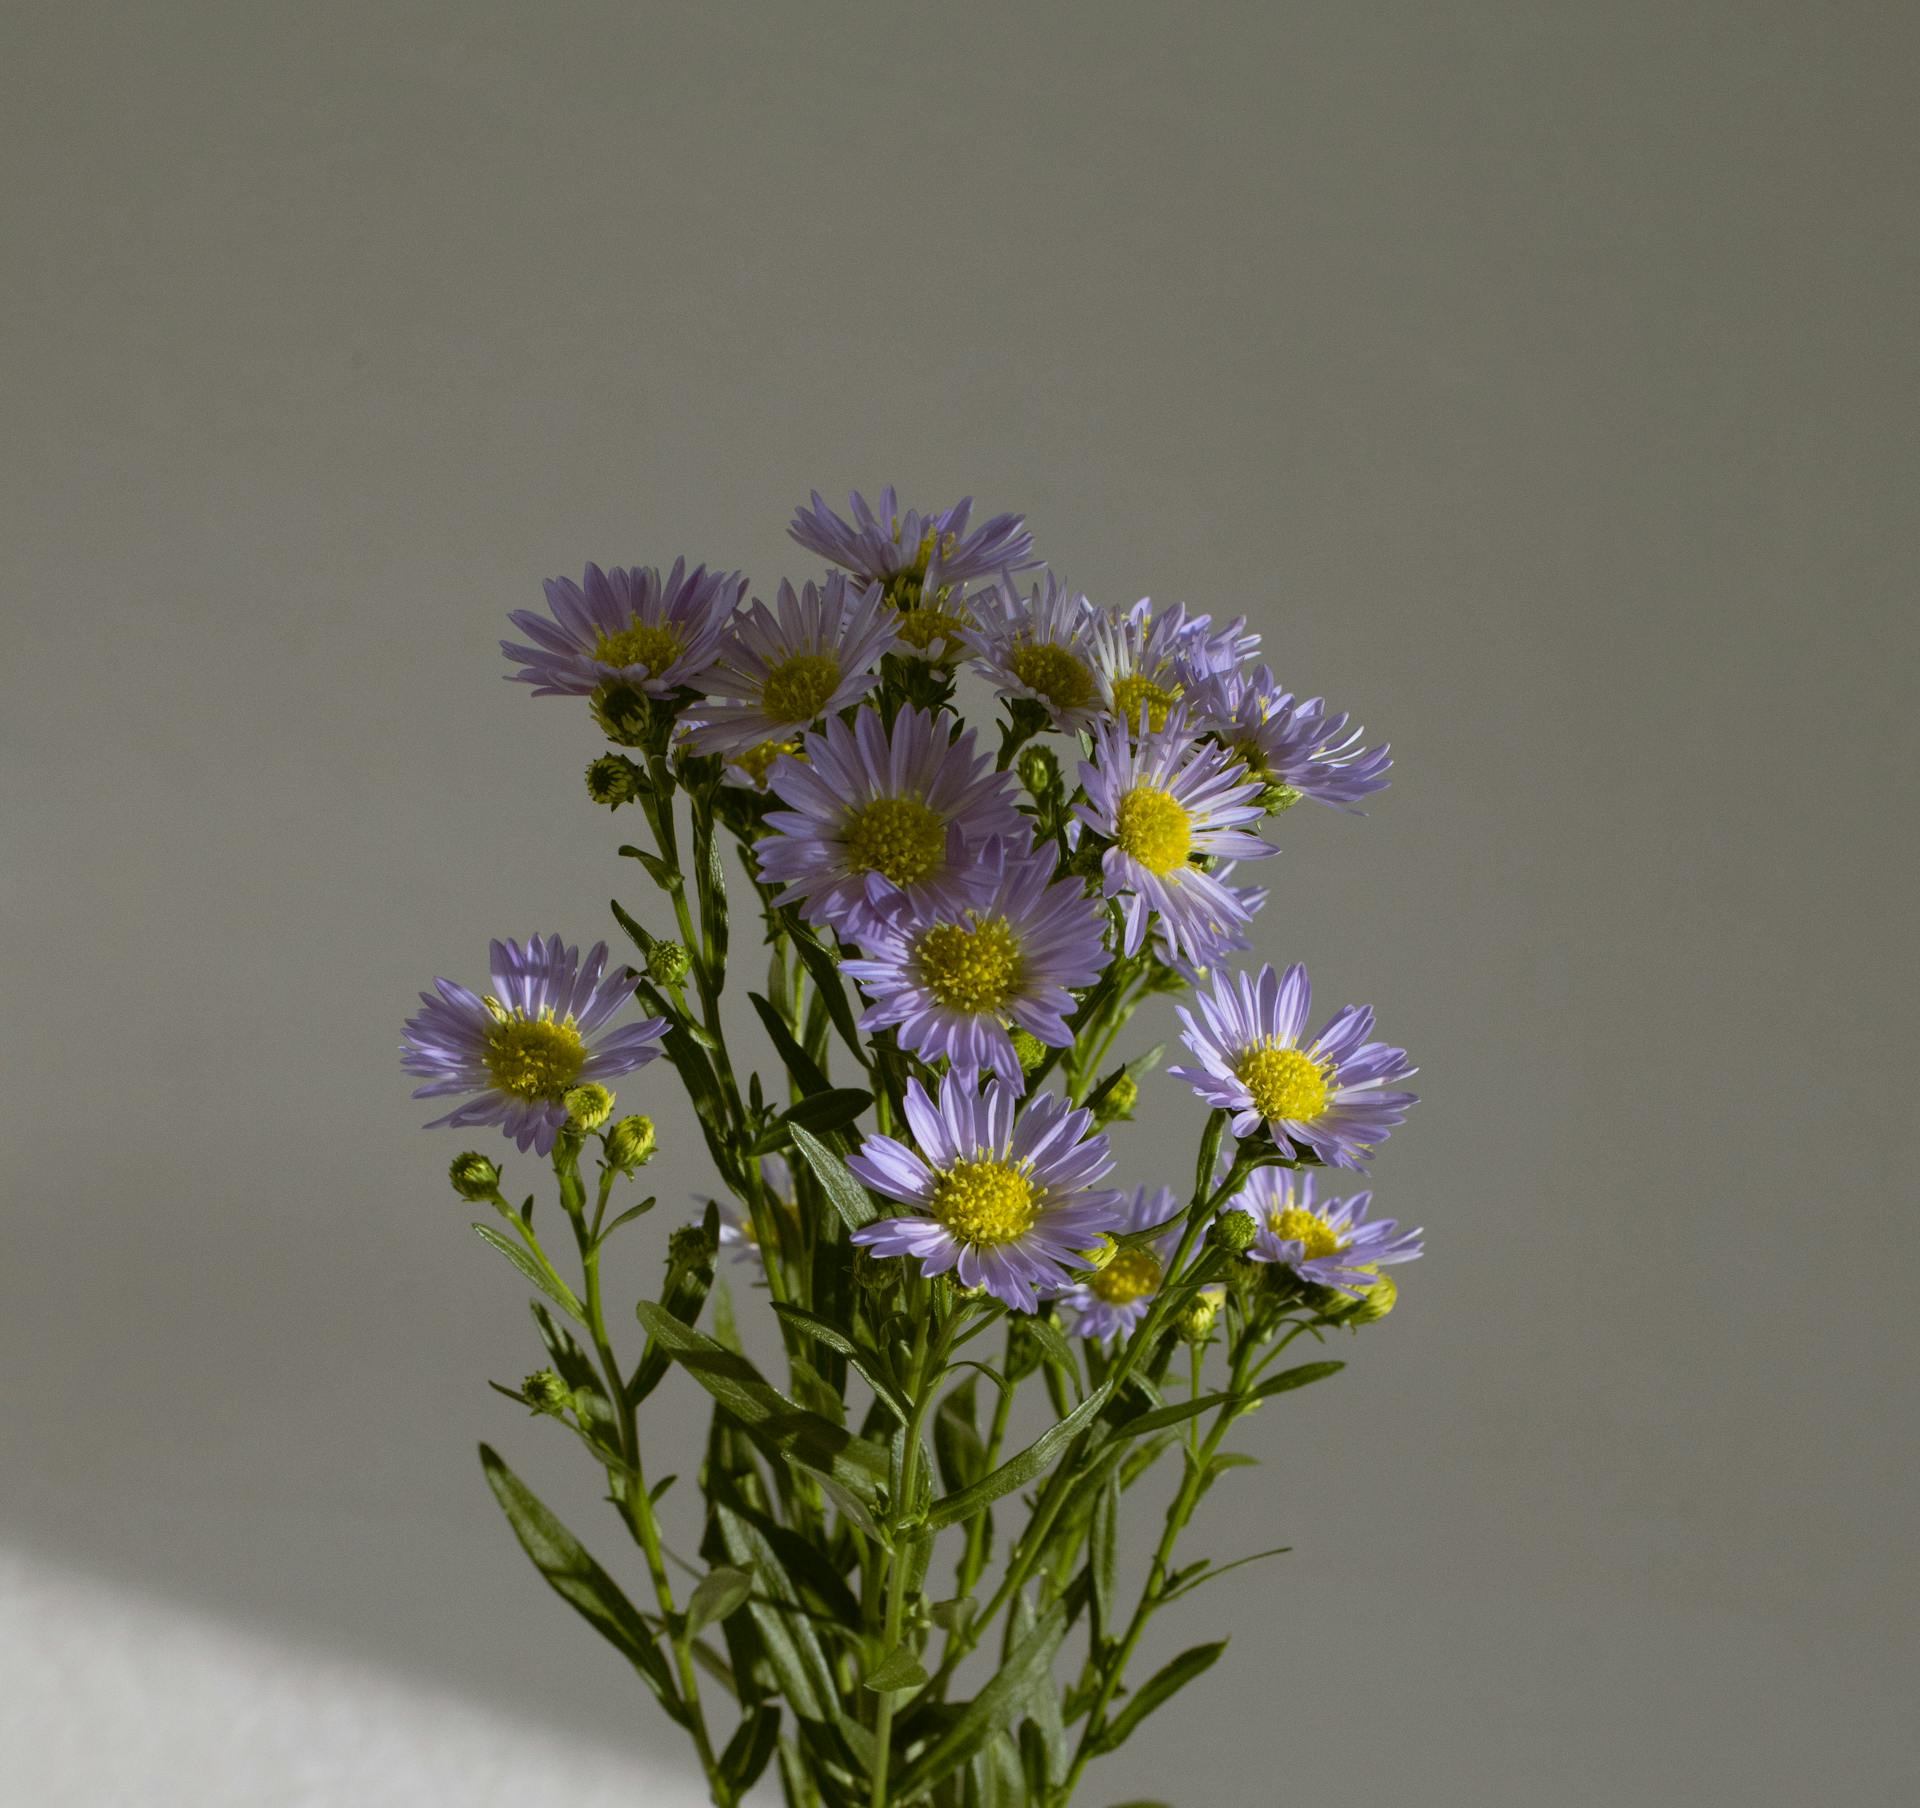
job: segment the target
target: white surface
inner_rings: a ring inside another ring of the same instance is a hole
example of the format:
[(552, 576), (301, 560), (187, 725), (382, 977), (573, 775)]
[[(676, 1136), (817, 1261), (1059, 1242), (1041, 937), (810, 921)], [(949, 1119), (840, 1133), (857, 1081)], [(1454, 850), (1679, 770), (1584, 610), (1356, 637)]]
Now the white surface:
[(295, 1808), (348, 1803), (357, 1808), (480, 1808), (566, 1804), (568, 1808), (695, 1808), (702, 1798), (676, 1777), (625, 1753), (560, 1738), (373, 1666), (286, 1645), (5, 1552), (0, 1555), (0, 1729), (7, 1755), (4, 1800), (40, 1808)]

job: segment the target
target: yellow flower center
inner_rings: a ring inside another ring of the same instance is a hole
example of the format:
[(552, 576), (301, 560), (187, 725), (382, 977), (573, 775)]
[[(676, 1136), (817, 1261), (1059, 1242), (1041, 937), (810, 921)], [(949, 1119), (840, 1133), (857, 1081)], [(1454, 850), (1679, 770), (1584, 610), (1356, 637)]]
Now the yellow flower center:
[(830, 654), (806, 653), (794, 655), (773, 669), (764, 683), (762, 698), (765, 713), (776, 722), (808, 723), (819, 717), (840, 683), (841, 671), (838, 659)]
[(944, 865), (947, 831), (945, 819), (917, 798), (878, 798), (854, 813), (844, 833), (850, 862), (855, 872), (875, 871), (902, 888), (917, 882)]
[(1113, 713), (1136, 732), (1158, 732), (1164, 728), (1171, 708), (1179, 694), (1179, 687), (1168, 689), (1140, 675), (1131, 675), (1113, 681)]
[(1008, 657), (1008, 666), (1022, 684), (1058, 709), (1068, 710), (1084, 708), (1094, 696), (1094, 681), (1088, 666), (1068, 649), (1049, 643), (1016, 646)]
[(757, 786), (763, 785), (768, 771), (776, 759), (786, 754), (801, 755), (801, 743), (796, 739), (764, 742), (732, 757), (731, 763), (745, 774)]
[(961, 1161), (937, 1178), (933, 1191), (932, 1212), (959, 1241), (976, 1246), (995, 1246), (1013, 1241), (1024, 1235), (1035, 1223), (1037, 1202), (1033, 1186), (1028, 1176), (1007, 1162), (989, 1161)]
[(894, 627), (902, 643), (929, 660), (945, 660), (959, 644), (966, 621), (962, 616), (946, 614), (938, 605), (923, 607), (915, 606), (919, 597), (916, 590), (914, 602), (901, 603), (896, 610)]
[(920, 936), (913, 950), (921, 979), (938, 1004), (970, 1011), (997, 1011), (1018, 988), (1023, 963), (1017, 937), (1005, 919), (989, 918), (970, 927), (959, 924), (936, 924)]
[(628, 627), (612, 634), (600, 633), (594, 656), (603, 663), (622, 668), (641, 666), (651, 675), (657, 675), (684, 651), (685, 644), (679, 629), (670, 625), (647, 625), (635, 616)]
[(1268, 1227), (1279, 1239), (1301, 1243), (1303, 1260), (1318, 1260), (1333, 1256), (1344, 1246), (1329, 1221), (1312, 1212), (1298, 1207), (1272, 1210), (1268, 1216)]
[(571, 1087), (585, 1063), (586, 1049), (573, 1020), (533, 1019), (510, 1016), (498, 1022), (486, 1039), (484, 1061), (497, 1089), (523, 1099), (557, 1101)]
[(1116, 1305), (1128, 1304), (1153, 1294), (1161, 1285), (1163, 1274), (1160, 1262), (1150, 1250), (1143, 1248), (1122, 1248), (1106, 1266), (1088, 1280), (1089, 1289), (1103, 1302)]
[(1123, 794), (1116, 813), (1115, 841), (1152, 874), (1164, 876), (1186, 862), (1192, 845), (1192, 819), (1184, 807), (1167, 791), (1140, 785)]
[(1329, 1098), (1329, 1070), (1297, 1048), (1268, 1046), (1247, 1050), (1234, 1062), (1233, 1073), (1247, 1087), (1255, 1109), (1268, 1120), (1310, 1121), (1325, 1111)]

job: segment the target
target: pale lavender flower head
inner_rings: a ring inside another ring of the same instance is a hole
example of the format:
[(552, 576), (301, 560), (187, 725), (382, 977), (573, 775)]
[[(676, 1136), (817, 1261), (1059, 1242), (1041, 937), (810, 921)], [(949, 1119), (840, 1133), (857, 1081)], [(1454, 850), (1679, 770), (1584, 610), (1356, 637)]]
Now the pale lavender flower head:
[(1105, 894), (1121, 899), (1127, 954), (1137, 952), (1155, 918), (1170, 949), (1196, 967), (1207, 966), (1250, 914), (1239, 892), (1192, 861), (1213, 856), (1228, 861), (1269, 856), (1276, 851), (1245, 826), (1262, 820), (1257, 784), (1220, 749), (1190, 739), (1183, 710), (1175, 707), (1162, 732), (1147, 732), (1135, 743), (1121, 722), (1103, 723), (1095, 733), (1095, 759), (1078, 767), (1087, 800), (1075, 808), (1078, 820), (1113, 843), (1103, 857)]
[(798, 594), (782, 579), (773, 611), (758, 599), (732, 625), (701, 682), (708, 698), (699, 707), (700, 724), (687, 737), (696, 751), (747, 757), (748, 770), (771, 763), (768, 750), (792, 751), (799, 735), (814, 723), (859, 701), (878, 681), (874, 671), (881, 656), (896, 644), (893, 619), (877, 583), (860, 588), (835, 572), (819, 587), (809, 581)]
[[(1106, 1345), (1131, 1335), (1165, 1284), (1166, 1270), (1180, 1240), (1181, 1226), (1177, 1222), (1148, 1243), (1121, 1248), (1105, 1266), (1076, 1280), (1056, 1296), (1059, 1304), (1075, 1313), (1070, 1330)], [(1144, 1186), (1137, 1188), (1113, 1234), (1126, 1234), (1162, 1224), (1178, 1216), (1181, 1206), (1170, 1188), (1149, 1189)]]
[(1201, 1065), (1169, 1070), (1189, 1082), (1205, 1104), (1231, 1112), (1235, 1137), (1249, 1136), (1265, 1122), (1278, 1149), (1288, 1157), (1309, 1149), (1326, 1165), (1360, 1169), (1417, 1100), (1414, 1093), (1382, 1089), (1386, 1082), (1404, 1079), (1416, 1072), (1402, 1049), (1367, 1039), (1375, 1023), (1372, 1007), (1347, 1006), (1334, 1014), (1312, 1041), (1302, 1041), (1312, 996), (1305, 967), (1296, 963), (1279, 976), (1267, 965), (1255, 980), (1244, 974), (1219, 976), (1211, 992), (1196, 994), (1200, 1017), (1179, 1006), (1184, 1041)]
[(1211, 676), (1234, 667), (1258, 648), (1260, 636), (1245, 631), (1244, 617), (1216, 631), (1208, 615), (1191, 615), (1183, 603), (1158, 609), (1144, 596), (1127, 611), (1095, 612), (1090, 648), (1101, 711), (1136, 735), (1163, 730), (1171, 712), (1189, 689)]
[(1205, 958), (1192, 960), (1171, 941), (1165, 919), (1156, 917), (1153, 928), (1154, 952), (1163, 963), (1178, 972), (1194, 987), (1203, 984), (1208, 973), (1222, 965), (1231, 955), (1248, 951), (1253, 943), (1249, 931), (1252, 918), (1264, 908), (1270, 895), (1267, 887), (1235, 885), (1232, 881), (1235, 863), (1227, 860), (1215, 869), (1213, 876), (1225, 889), (1244, 916), (1237, 920), (1218, 922), (1205, 929), (1195, 925), (1188, 939)]
[(801, 756), (782, 756), (768, 773), (769, 788), (787, 808), (767, 814), (766, 825), (777, 832), (754, 844), (763, 879), (782, 888), (776, 902), (797, 903), (810, 923), (836, 926), (851, 941), (873, 907), (901, 895), (916, 912), (957, 907), (971, 896), (974, 856), (990, 837), (1030, 838), (1030, 826), (1015, 805), (1012, 775), (993, 772), (988, 755), (976, 753), (973, 729), (955, 735), (956, 721), (946, 714), (903, 707), (889, 732), (877, 710), (863, 706), (850, 726), (836, 717), (803, 738)]
[(1019, 1312), (1035, 1312), (1042, 1293), (1059, 1287), (1091, 1264), (1085, 1252), (1120, 1224), (1121, 1194), (1095, 1185), (1113, 1166), (1106, 1137), (1092, 1131), (1092, 1111), (1071, 1108), (1058, 1093), (1038, 1094), (1021, 1113), (1013, 1090), (991, 1080), (983, 1093), (951, 1073), (941, 1082), (937, 1107), (918, 1080), (909, 1082), (904, 1109), (915, 1146), (879, 1134), (868, 1138), (848, 1166), (873, 1191), (916, 1208), (914, 1215), (874, 1223), (852, 1233), (852, 1240), (880, 1256), (913, 1256), (927, 1275), (952, 1271), (962, 1286), (980, 1286)]
[(569, 1089), (590, 1081), (602, 1084), (640, 1067), (661, 1052), (657, 1041), (669, 1026), (658, 1017), (606, 1030), (611, 1017), (633, 997), (634, 976), (622, 966), (608, 971), (606, 944), (596, 944), (584, 958), (557, 936), (531, 938), (524, 949), (513, 939), (490, 944), (491, 992), (483, 997), (443, 978), (435, 980), (436, 993), (421, 993), (423, 1009), (406, 1023), (402, 1067), (427, 1082), (412, 1094), (417, 1098), (470, 1094), (455, 1110), (426, 1127), (496, 1125), (521, 1148), (549, 1152), (568, 1115), (562, 1098)]
[(710, 572), (703, 566), (688, 572), (681, 558), (664, 580), (654, 567), (602, 569), (589, 563), (581, 585), (561, 577), (544, 583), (550, 618), (529, 610), (513, 611), (509, 618), (534, 644), (501, 641), (502, 653), (522, 666), (511, 677), (534, 686), (534, 695), (588, 695), (608, 684), (625, 683), (653, 698), (665, 698), (680, 686), (696, 686), (717, 652), (729, 620), (744, 591), (746, 581), (737, 573)]
[(1037, 563), (1022, 516), (997, 515), (970, 533), (971, 497), (938, 514), (899, 509), (895, 489), (890, 485), (881, 490), (875, 508), (857, 491), (848, 498), (853, 521), (845, 520), (812, 491), (810, 507), (799, 510), (789, 528), (790, 536), (803, 547), (871, 582), (883, 584), (889, 601), (904, 610), (933, 602), (941, 592), (1006, 569), (1026, 569)]
[(871, 1001), (860, 1026), (868, 1031), (897, 1026), (901, 1044), (928, 1061), (948, 1059), (956, 1073), (972, 1078), (989, 1068), (1018, 1094), (1026, 1083), (1008, 1029), (1024, 1028), (1048, 1046), (1067, 1047), (1073, 1039), (1065, 1020), (1077, 1003), (1068, 988), (1093, 984), (1108, 963), (1102, 940), (1104, 914), (1078, 880), (1054, 882), (1053, 849), (1032, 850), (1024, 835), (1016, 842), (990, 840), (971, 869), (976, 887), (964, 901), (918, 910), (902, 896), (874, 908), (857, 932), (864, 958), (840, 963)]
[(1314, 1175), (1270, 1167), (1257, 1170), (1244, 1188), (1222, 1209), (1251, 1215), (1259, 1229), (1247, 1255), (1257, 1261), (1286, 1266), (1304, 1281), (1351, 1293), (1363, 1292), (1375, 1282), (1379, 1267), (1415, 1260), (1422, 1254), (1422, 1233), (1417, 1230), (1402, 1232), (1394, 1220), (1368, 1220), (1371, 1192), (1316, 1203)]
[(1007, 696), (1031, 700), (1045, 706), (1052, 729), (1072, 733), (1090, 729), (1101, 713), (1102, 697), (1091, 654), (1098, 613), (1083, 594), (1069, 592), (1051, 572), (1025, 596), (1021, 596), (1011, 573), (1003, 573), (997, 585), (967, 598), (972, 624), (963, 637), (975, 656), (972, 669)]
[(1215, 736), (1265, 784), (1277, 786), (1351, 812), (1359, 800), (1389, 786), (1390, 750), (1360, 748), (1361, 727), (1348, 728), (1348, 714), (1329, 714), (1322, 698), (1300, 699), (1279, 690), (1270, 670), (1263, 666), (1250, 674), (1235, 670), (1218, 673), (1196, 686), (1192, 698), (1195, 727)]

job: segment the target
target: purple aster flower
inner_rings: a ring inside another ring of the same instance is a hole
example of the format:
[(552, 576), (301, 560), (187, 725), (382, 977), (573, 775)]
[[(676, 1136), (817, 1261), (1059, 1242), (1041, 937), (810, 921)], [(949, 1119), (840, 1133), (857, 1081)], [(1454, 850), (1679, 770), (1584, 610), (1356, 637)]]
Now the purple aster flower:
[(688, 737), (696, 751), (749, 757), (773, 744), (792, 742), (810, 725), (859, 701), (878, 681), (872, 669), (896, 641), (892, 616), (876, 583), (859, 590), (836, 572), (821, 587), (808, 582), (797, 596), (789, 582), (780, 582), (773, 611), (756, 598), (745, 615), (736, 619), (701, 682), (709, 699), (699, 707), (700, 724)]
[(994, 835), (1017, 840), (1031, 833), (1015, 804), (1012, 777), (992, 770), (988, 755), (976, 754), (974, 730), (957, 734), (952, 716), (901, 708), (889, 732), (877, 710), (863, 706), (850, 726), (836, 717), (804, 738), (801, 756), (779, 758), (769, 774), (769, 787), (788, 808), (769, 813), (765, 823), (777, 832), (754, 844), (764, 880), (782, 887), (777, 903), (799, 902), (809, 922), (841, 926), (853, 940), (859, 922), (875, 905), (901, 894), (918, 913), (967, 903), (975, 882), (972, 857)]
[[(1250, 675), (1237, 670), (1214, 674), (1196, 687), (1192, 700), (1196, 727), (1215, 736), (1265, 784), (1349, 811), (1363, 797), (1388, 787), (1389, 748), (1367, 749), (1358, 746), (1363, 729), (1348, 730), (1348, 714), (1330, 715), (1322, 698), (1300, 700), (1279, 690), (1270, 670), (1263, 665)], [(1296, 800), (1283, 797), (1281, 808)]]
[(899, 510), (895, 489), (889, 485), (881, 490), (876, 510), (856, 491), (849, 498), (852, 523), (829, 508), (817, 491), (811, 493), (811, 507), (799, 510), (789, 528), (790, 536), (805, 548), (867, 580), (885, 585), (888, 600), (904, 610), (920, 606), (922, 599), (1006, 569), (1021, 570), (1033, 566), (1032, 539), (1019, 515), (1005, 514), (994, 517), (970, 533), (971, 497), (938, 514)]
[(1147, 731), (1135, 746), (1123, 724), (1106, 722), (1095, 732), (1095, 761), (1079, 764), (1087, 801), (1076, 806), (1077, 819), (1114, 843), (1103, 856), (1105, 895), (1122, 899), (1126, 953), (1136, 953), (1145, 937), (1150, 915), (1157, 917), (1166, 945), (1196, 966), (1207, 965), (1249, 913), (1238, 892), (1193, 862), (1197, 858), (1245, 859), (1269, 856), (1276, 851), (1242, 826), (1262, 819), (1257, 784), (1219, 748), (1189, 739), (1183, 710), (1175, 708), (1162, 732)]
[(971, 498), (939, 513), (900, 512), (892, 486), (881, 491), (877, 510), (856, 491), (849, 497), (852, 523), (830, 510), (816, 491), (809, 509), (799, 510), (788, 532), (799, 544), (865, 579), (883, 584), (887, 601), (897, 610), (896, 629), (904, 646), (931, 662), (946, 665), (956, 654), (969, 619), (956, 594), (966, 583), (1005, 569), (1026, 569), (1036, 564), (1022, 517), (1001, 514), (970, 533)]
[(1202, 1065), (1172, 1069), (1211, 1107), (1231, 1111), (1234, 1135), (1245, 1138), (1265, 1121), (1280, 1152), (1291, 1157), (1303, 1146), (1331, 1167), (1360, 1168), (1417, 1100), (1411, 1092), (1380, 1090), (1384, 1083), (1414, 1074), (1404, 1050), (1367, 1040), (1375, 1021), (1371, 1007), (1347, 1006), (1334, 1014), (1311, 1043), (1301, 1043), (1312, 997), (1305, 967), (1296, 963), (1279, 976), (1267, 965), (1257, 978), (1221, 975), (1211, 992), (1196, 995), (1203, 1023), (1184, 1006), (1178, 1008), (1185, 1043)]
[(871, 1001), (860, 1026), (869, 1030), (898, 1026), (902, 1044), (928, 1061), (944, 1058), (971, 1080), (988, 1067), (1018, 1094), (1026, 1087), (1008, 1025), (1024, 1029), (1049, 1046), (1067, 1047), (1073, 1039), (1065, 1019), (1076, 1003), (1068, 987), (1091, 985), (1108, 964), (1102, 938), (1104, 914), (1078, 880), (1054, 882), (1052, 852), (1036, 853), (1021, 841), (990, 840), (972, 868), (977, 887), (970, 897), (920, 911), (899, 896), (869, 913), (856, 936), (866, 957), (841, 963)]
[(994, 1080), (979, 1094), (973, 1084), (950, 1074), (941, 1083), (937, 1108), (917, 1079), (909, 1083), (904, 1109), (917, 1149), (887, 1136), (870, 1136), (848, 1165), (872, 1190), (916, 1208), (916, 1215), (877, 1222), (851, 1234), (878, 1256), (914, 1256), (928, 1275), (952, 1271), (964, 1286), (981, 1286), (1017, 1311), (1034, 1312), (1042, 1292), (1056, 1288), (1092, 1264), (1083, 1252), (1120, 1224), (1121, 1195), (1094, 1185), (1113, 1166), (1106, 1137), (1091, 1131), (1092, 1112), (1071, 1108), (1059, 1094), (1041, 1093), (1019, 1115), (1016, 1093)]
[(1247, 1254), (1254, 1260), (1288, 1266), (1301, 1280), (1351, 1293), (1365, 1292), (1376, 1280), (1379, 1267), (1415, 1260), (1423, 1253), (1421, 1231), (1400, 1232), (1393, 1220), (1368, 1220), (1371, 1192), (1315, 1203), (1313, 1175), (1268, 1167), (1256, 1171), (1245, 1188), (1222, 1209), (1251, 1215), (1259, 1229)]
[(562, 1100), (568, 1089), (590, 1081), (605, 1083), (654, 1059), (667, 1022), (656, 1017), (598, 1034), (633, 993), (633, 977), (625, 967), (607, 971), (607, 946), (597, 943), (584, 958), (557, 936), (530, 938), (524, 950), (513, 940), (490, 943), (491, 992), (483, 997), (441, 977), (434, 981), (438, 993), (421, 993), (423, 1009), (406, 1023), (402, 1068), (429, 1082), (414, 1091), (415, 1098), (473, 1094), (430, 1127), (497, 1124), (521, 1148), (548, 1153), (568, 1115)]
[(1190, 985), (1199, 986), (1209, 971), (1220, 966), (1232, 955), (1250, 950), (1252, 943), (1248, 929), (1252, 918), (1266, 906), (1270, 893), (1266, 887), (1244, 887), (1231, 884), (1235, 863), (1228, 860), (1215, 869), (1213, 876), (1224, 887), (1245, 917), (1239, 920), (1215, 923), (1209, 926), (1194, 925), (1190, 940), (1196, 940), (1205, 959), (1197, 961), (1189, 958), (1175, 946), (1168, 933), (1165, 918), (1156, 918), (1154, 925), (1155, 956), (1182, 975)]
[[(1076, 1313), (1070, 1330), (1106, 1345), (1130, 1335), (1148, 1311), (1166, 1279), (1166, 1269), (1180, 1240), (1181, 1228), (1177, 1222), (1151, 1242), (1119, 1249), (1106, 1265), (1072, 1283), (1057, 1296), (1059, 1303)], [(1171, 1188), (1137, 1188), (1114, 1234), (1125, 1234), (1165, 1223), (1179, 1214), (1181, 1208)]]
[(1077, 732), (1091, 728), (1101, 712), (1102, 699), (1091, 656), (1097, 613), (1084, 595), (1069, 592), (1051, 572), (1023, 598), (1009, 573), (996, 585), (967, 599), (973, 623), (963, 637), (975, 656), (972, 668), (1005, 695), (1032, 700), (1046, 707), (1051, 727), (1058, 731)]
[(695, 685), (718, 651), (722, 635), (746, 585), (739, 573), (710, 572), (703, 566), (689, 573), (682, 558), (663, 581), (657, 568), (586, 568), (582, 586), (562, 577), (544, 584), (551, 620), (529, 610), (511, 612), (510, 619), (534, 644), (500, 643), (505, 656), (522, 664), (512, 678), (535, 686), (535, 695), (586, 695), (621, 681), (655, 698), (664, 698), (682, 685)]
[(1216, 632), (1208, 615), (1191, 615), (1183, 603), (1156, 610), (1150, 598), (1142, 598), (1125, 612), (1096, 613), (1091, 650), (1101, 710), (1136, 734), (1163, 730), (1171, 710), (1190, 687), (1217, 673), (1232, 668), (1259, 647), (1259, 636), (1245, 631), (1244, 617)]

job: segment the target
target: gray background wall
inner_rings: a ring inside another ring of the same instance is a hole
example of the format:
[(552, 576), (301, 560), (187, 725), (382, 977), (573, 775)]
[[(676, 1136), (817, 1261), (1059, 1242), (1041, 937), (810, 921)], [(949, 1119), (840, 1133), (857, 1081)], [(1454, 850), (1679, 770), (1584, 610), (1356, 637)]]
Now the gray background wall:
[[(1397, 749), (1397, 784), (1365, 823), (1304, 809), (1286, 821), (1261, 954), (1310, 960), (1328, 1001), (1367, 997), (1424, 1063), (1424, 1105), (1375, 1170), (1384, 1207), (1429, 1227), (1431, 1253), (1346, 1376), (1250, 1423), (1265, 1466), (1215, 1496), (1212, 1549), (1297, 1548), (1179, 1614), (1166, 1642), (1235, 1633), (1230, 1660), (1089, 1793), (1223, 1803), (1894, 1803), (1912, 1794), (1912, 1189), (1911, 838), (1915, 313), (1913, 11), (1890, 5), (1345, 5), (1029, 8), (16, 4), (0, 27), (6, 814), (0, 1537), (15, 1562), (393, 1680), (473, 1701), (493, 1727), (682, 1762), (673, 1740), (513, 1550), (471, 1459), (485, 1434), (547, 1482), (572, 1459), (479, 1385), (531, 1365), (519, 1289), (467, 1232), (394, 1064), (398, 1021), (432, 973), (475, 974), (492, 933), (603, 933), (620, 836), (578, 786), (594, 742), (578, 711), (503, 687), (494, 637), (548, 573), (692, 553), (772, 578), (805, 568), (781, 528), (805, 489), (879, 485), (1025, 510), (1055, 566), (1103, 601), (1151, 593), (1254, 618), (1287, 679), (1352, 707)], [(0, 1716), (41, 1800), (350, 1801), (354, 1723), (319, 1738), (301, 1789), (223, 1740), (246, 1701), (172, 1704), (168, 1672), (76, 1632), (68, 1687), (23, 1694), (55, 1629), (18, 1590)], [(1174, 1178), (1198, 1113), (1165, 1081), (1122, 1149), (1139, 1178)], [(138, 1708), (177, 1728), (143, 1787), (102, 1785), (83, 1757)], [(675, 1205), (701, 1181), (697, 1142), (656, 1069), (662, 1189)], [(431, 1764), (409, 1800), (481, 1799)], [(666, 1231), (656, 1219), (632, 1246), (637, 1290)]]

